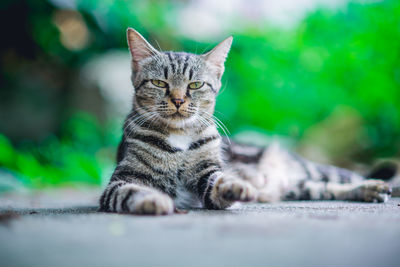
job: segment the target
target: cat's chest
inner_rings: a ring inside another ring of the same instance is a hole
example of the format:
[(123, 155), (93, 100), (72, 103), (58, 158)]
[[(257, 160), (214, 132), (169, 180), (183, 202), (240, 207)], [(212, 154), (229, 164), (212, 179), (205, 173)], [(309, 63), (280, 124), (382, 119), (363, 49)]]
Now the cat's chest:
[(188, 150), (190, 146), (193, 141), (193, 139), (191, 136), (187, 135), (174, 134), (170, 134), (167, 138), (166, 141), (171, 147), (176, 148), (177, 148), (184, 151)]

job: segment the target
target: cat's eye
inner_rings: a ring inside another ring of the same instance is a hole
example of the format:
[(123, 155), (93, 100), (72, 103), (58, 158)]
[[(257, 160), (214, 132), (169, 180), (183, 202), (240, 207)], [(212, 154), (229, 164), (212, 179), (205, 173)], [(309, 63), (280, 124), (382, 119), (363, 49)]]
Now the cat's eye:
[(204, 84), (204, 82), (193, 82), (189, 84), (188, 85), (188, 89), (193, 89), (191, 90), (200, 89)]
[(167, 83), (163, 81), (159, 80), (151, 80), (151, 83), (156, 86), (158, 87), (165, 88), (167, 87)]

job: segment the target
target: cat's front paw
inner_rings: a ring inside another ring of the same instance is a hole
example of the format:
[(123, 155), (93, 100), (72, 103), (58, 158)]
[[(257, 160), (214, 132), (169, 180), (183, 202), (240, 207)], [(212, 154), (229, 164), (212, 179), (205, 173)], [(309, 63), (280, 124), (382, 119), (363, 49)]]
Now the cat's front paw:
[(225, 200), (230, 201), (236, 201), (247, 202), (255, 200), (256, 196), (256, 189), (249, 183), (248, 182), (237, 179), (233, 180), (230, 180), (224, 181), (219, 185), (218, 190), (219, 195)]
[(174, 205), (172, 199), (169, 197), (159, 193), (150, 193), (142, 195), (136, 198), (134, 202), (133, 213), (140, 215), (165, 215), (172, 214), (174, 210)]
[(386, 202), (390, 197), (391, 193), (391, 189), (389, 185), (385, 182), (380, 180), (366, 180), (359, 186), (354, 189), (353, 192), (356, 196), (356, 200), (368, 202)]

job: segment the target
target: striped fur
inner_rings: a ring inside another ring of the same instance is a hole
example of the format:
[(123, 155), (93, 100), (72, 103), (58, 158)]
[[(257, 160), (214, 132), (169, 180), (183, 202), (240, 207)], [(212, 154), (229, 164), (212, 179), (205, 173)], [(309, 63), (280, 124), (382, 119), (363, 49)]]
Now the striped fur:
[(312, 163), (286, 151), (275, 145), (262, 148), (223, 142), (215, 126), (213, 114), (217, 94), (221, 86), (221, 77), (224, 71), (224, 64), (233, 38), (227, 38), (207, 54), (199, 55), (180, 52), (161, 52), (156, 50), (138, 33), (132, 29), (128, 29), (128, 42), (132, 58), (132, 82), (135, 88), (132, 111), (126, 118), (123, 135), (118, 151), (118, 164), (109, 182), (100, 199), (100, 210), (110, 212), (161, 215), (172, 213), (175, 207), (182, 208), (201, 207), (209, 209), (225, 209), (237, 201), (251, 201), (257, 198), (259, 202), (282, 200), (340, 199), (345, 200), (384, 201), (390, 192), (388, 186), (381, 181), (371, 180), (364, 181), (363, 177), (346, 170)]
[(342, 200), (375, 202), (385, 202), (390, 195), (391, 191), (390, 187), (383, 181), (371, 179), (367, 180), (357, 173), (344, 169), (332, 166), (314, 163), (284, 149), (275, 143), (267, 147), (263, 148), (240, 144), (224, 141), (225, 153), (225, 159), (229, 168), (235, 170), (238, 175), (243, 179), (249, 182), (257, 188), (258, 192), (257, 200), (260, 202), (267, 202), (285, 200)]
[[(128, 115), (124, 125), (124, 134), (118, 150), (118, 164), (107, 187), (101, 196), (100, 207), (101, 211), (111, 212), (160, 215), (171, 213), (174, 208), (203, 207), (210, 209), (222, 209), (228, 207), (235, 201), (249, 201), (255, 198), (255, 189), (247, 182), (240, 179), (225, 169), (222, 158), (221, 139), (213, 120), (213, 115), (216, 97), (221, 85), (220, 79), (224, 69), (224, 63), (233, 38), (228, 38), (208, 53), (203, 55), (171, 52), (159, 52), (152, 47), (134, 29), (128, 29), (128, 42), (132, 57), (132, 80), (135, 90), (132, 112)], [(189, 84), (195, 82), (202, 85), (198, 88), (190, 89)], [(178, 98), (179, 104), (175, 103)]]

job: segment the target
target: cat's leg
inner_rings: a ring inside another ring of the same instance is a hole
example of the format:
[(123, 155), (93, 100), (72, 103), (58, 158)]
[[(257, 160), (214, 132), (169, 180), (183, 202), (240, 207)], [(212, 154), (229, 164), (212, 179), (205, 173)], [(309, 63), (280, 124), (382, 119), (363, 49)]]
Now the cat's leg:
[(386, 183), (380, 180), (366, 180), (361, 182), (344, 184), (329, 182), (307, 180), (299, 183), (297, 187), (287, 192), (286, 196), (286, 200), (342, 200), (368, 202), (385, 202), (389, 199), (391, 192), (390, 186)]
[(310, 199), (318, 199), (318, 192), (319, 190), (320, 199), (330, 199), (356, 201), (371, 202), (385, 202), (389, 199), (391, 192), (390, 186), (382, 180), (366, 180), (365, 178), (358, 174), (349, 170), (333, 166), (319, 164), (297, 158), (299, 162), (303, 161), (303, 167), (308, 173), (307, 178), (304, 182), (300, 182), (300, 187), (303, 183), (304, 195), (306, 198), (309, 191), (311, 196), (314, 191), (314, 196)]
[(133, 183), (129, 183), (122, 181), (115, 181), (110, 183), (103, 193), (100, 202), (100, 211), (110, 212), (127, 213), (146, 215), (164, 215), (173, 213), (174, 207), (172, 199), (167, 195), (156, 190), (150, 187)]
[(228, 170), (222, 171), (217, 163), (207, 162), (197, 166), (197, 171), (196, 175), (197, 191), (204, 207), (208, 209), (223, 209), (229, 207), (236, 201), (246, 202), (254, 200), (256, 197), (256, 189), (248, 182), (238, 178), (234, 173)]
[(132, 173), (119, 173), (115, 171), (110, 183), (104, 191), (100, 199), (100, 211), (110, 212), (127, 213), (146, 215), (164, 215), (173, 213), (174, 209), (174, 206), (172, 198), (166, 194), (152, 187), (141, 184), (137, 177)]
[(247, 202), (255, 200), (257, 193), (256, 189), (248, 182), (238, 178), (233, 174), (228, 173), (230, 172), (226, 172), (219, 176), (215, 181), (211, 190), (210, 198), (214, 205), (220, 208), (224, 208), (231, 205), (234, 201)]

